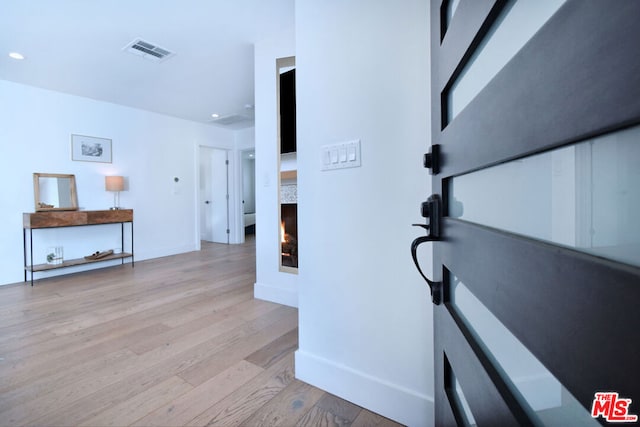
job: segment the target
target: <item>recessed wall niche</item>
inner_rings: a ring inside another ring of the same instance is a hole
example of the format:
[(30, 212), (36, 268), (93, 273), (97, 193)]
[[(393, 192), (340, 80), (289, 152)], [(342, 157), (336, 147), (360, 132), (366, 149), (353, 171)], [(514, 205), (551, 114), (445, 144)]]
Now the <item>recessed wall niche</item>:
[(297, 216), (297, 157), (295, 77), (295, 57), (276, 59), (277, 71), (278, 133), (279, 197), (278, 203), (279, 213), (279, 238), (280, 252), (279, 271), (297, 274), (298, 268), (298, 239)]

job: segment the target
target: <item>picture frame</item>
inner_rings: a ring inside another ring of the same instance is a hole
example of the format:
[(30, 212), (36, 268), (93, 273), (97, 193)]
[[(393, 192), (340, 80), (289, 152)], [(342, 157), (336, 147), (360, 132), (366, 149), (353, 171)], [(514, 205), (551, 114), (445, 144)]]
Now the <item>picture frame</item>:
[(112, 163), (112, 141), (111, 139), (88, 136), (83, 135), (71, 134), (71, 141), (72, 161), (78, 161)]

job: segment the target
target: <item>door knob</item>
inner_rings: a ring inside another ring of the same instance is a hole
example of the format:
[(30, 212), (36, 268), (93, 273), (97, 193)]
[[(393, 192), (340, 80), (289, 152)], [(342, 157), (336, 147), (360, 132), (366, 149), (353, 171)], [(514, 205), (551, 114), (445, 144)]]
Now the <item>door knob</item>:
[(211, 202), (207, 200), (206, 202), (205, 200), (205, 204), (210, 204)]

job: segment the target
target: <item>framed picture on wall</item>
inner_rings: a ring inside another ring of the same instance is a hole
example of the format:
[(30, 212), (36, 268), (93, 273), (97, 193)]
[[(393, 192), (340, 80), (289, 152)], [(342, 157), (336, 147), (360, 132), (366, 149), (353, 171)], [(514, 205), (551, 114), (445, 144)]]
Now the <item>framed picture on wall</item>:
[(112, 161), (112, 140), (110, 139), (79, 135), (72, 134), (71, 137), (72, 161), (81, 161), (111, 163)]

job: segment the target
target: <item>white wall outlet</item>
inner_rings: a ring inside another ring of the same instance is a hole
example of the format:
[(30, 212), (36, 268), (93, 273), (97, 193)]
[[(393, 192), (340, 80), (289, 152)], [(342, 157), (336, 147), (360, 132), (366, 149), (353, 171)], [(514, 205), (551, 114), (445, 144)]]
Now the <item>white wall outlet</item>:
[(321, 170), (325, 171), (337, 169), (359, 167), (361, 166), (361, 155), (360, 140), (354, 140), (345, 142), (321, 146)]

